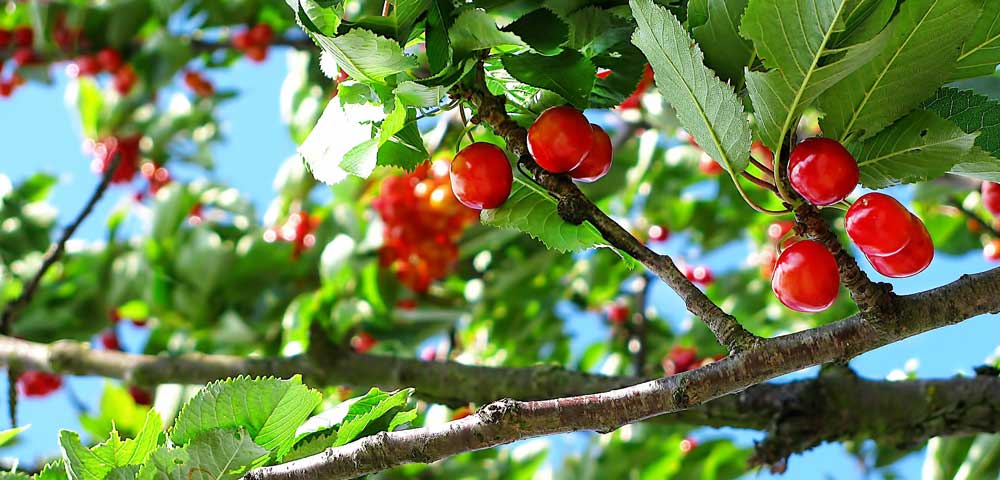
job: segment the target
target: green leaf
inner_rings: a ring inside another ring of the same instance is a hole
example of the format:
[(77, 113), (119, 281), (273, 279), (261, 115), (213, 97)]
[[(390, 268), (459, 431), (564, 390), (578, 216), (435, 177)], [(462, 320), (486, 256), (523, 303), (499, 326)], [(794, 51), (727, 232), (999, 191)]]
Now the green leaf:
[(681, 124), (710, 156), (726, 168), (733, 176), (746, 169), (748, 162), (751, 137), (746, 114), (732, 87), (719, 80), (703, 63), (703, 54), (673, 14), (649, 0), (630, 0), (630, 6), (639, 25), (631, 40), (642, 50), (654, 70), (656, 85), (659, 91), (675, 109)]
[(608, 69), (612, 72), (604, 78), (597, 78), (590, 96), (589, 108), (609, 109), (618, 105), (634, 92), (645, 72), (645, 59), (640, 50), (626, 40), (621, 43), (611, 47), (599, 55), (590, 59), (598, 67)]
[(952, 168), (952, 173), (990, 181), (1000, 181), (1000, 103), (969, 90), (960, 90), (952, 88), (940, 88), (933, 97), (923, 103), (922, 108), (932, 111), (955, 124), (966, 133), (978, 133), (975, 144), (975, 149)]
[(141, 467), (140, 465), (126, 465), (128, 466), (117, 467), (111, 470), (105, 478), (105, 480), (135, 480)]
[(510, 197), (500, 208), (481, 211), (481, 220), (485, 224), (500, 228), (520, 230), (543, 242), (548, 248), (566, 252), (579, 251), (598, 246), (605, 246), (605, 241), (594, 227), (589, 222), (576, 226), (565, 222), (558, 214), (556, 201), (546, 192), (516, 176)]
[(979, 0), (981, 13), (969, 36), (965, 41), (958, 59), (955, 70), (950, 77), (950, 81), (989, 75), (995, 72), (997, 66), (1000, 62), (1000, 2), (993, 0)]
[(335, 36), (344, 14), (341, 2), (332, 2), (321, 0), (296, 0), (297, 8), (295, 8), (296, 20), (303, 29), (309, 32), (327, 36)]
[(755, 55), (753, 44), (740, 36), (739, 29), (740, 21), (747, 4), (747, 0), (691, 0), (688, 4), (688, 24), (694, 38), (704, 51), (706, 66), (712, 68), (720, 78), (733, 84), (738, 84), (742, 82), (745, 67), (749, 65)]
[(16, 436), (28, 429), (32, 425), (24, 425), (16, 428), (8, 429), (0, 431), (0, 446), (6, 445), (16, 438)]
[(186, 445), (202, 433), (221, 428), (225, 429), (246, 428), (254, 442), (280, 457), (292, 446), (296, 429), (312, 412), (322, 399), (320, 394), (303, 385), (300, 376), (296, 375), (288, 380), (241, 377), (209, 384), (185, 405), (178, 415), (169, 437), (176, 445)]
[(321, 431), (308, 435), (295, 444), (292, 450), (282, 458), (282, 462), (289, 462), (317, 454), (333, 446), (337, 439), (337, 430), (333, 430)]
[(405, 43), (413, 24), (426, 12), (433, 2), (433, 0), (395, 0), (392, 15), (396, 22), (400, 42)]
[(756, 120), (755, 129), (760, 140), (774, 151), (780, 151), (785, 139), (785, 133), (796, 126), (796, 122), (806, 108), (821, 94), (871, 60), (878, 52), (885, 39), (881, 37), (866, 43), (849, 48), (845, 54), (834, 57), (830, 42), (835, 33), (843, 31), (848, 0), (794, 0), (794, 8), (789, 8), (788, 0), (751, 0), (743, 19), (742, 33), (753, 41), (766, 66), (774, 70), (767, 72), (751, 72), (747, 74), (747, 87), (754, 107)]
[(525, 43), (537, 52), (548, 54), (558, 53), (561, 45), (568, 41), (569, 27), (557, 14), (546, 8), (539, 8), (524, 15), (503, 29), (516, 35)]
[(66, 430), (62, 430), (58, 439), (70, 480), (103, 480), (113, 467), (108, 464), (85, 446), (81, 441), (77, 433)]
[(338, 66), (344, 69), (353, 79), (370, 83), (386, 84), (386, 77), (418, 67), (417, 62), (414, 57), (404, 54), (401, 47), (393, 40), (377, 35), (371, 31), (356, 28), (343, 35), (335, 37), (315, 34), (314, 37), (322, 48), (335, 57)]
[(451, 64), (452, 49), (448, 31), (451, 25), (453, 6), (452, 0), (433, 0), (429, 8), (425, 28), (426, 50), (429, 66), (434, 74), (439, 73)]
[(382, 107), (365, 104), (350, 104), (342, 106), (334, 101), (330, 101), (316, 125), (298, 150), (316, 179), (329, 184), (335, 184), (343, 180), (350, 174), (367, 177), (377, 164), (378, 139), (372, 139), (372, 124), (386, 119)]
[(393, 92), (397, 99), (405, 105), (416, 107), (432, 107), (440, 105), (441, 99), (447, 95), (447, 88), (443, 86), (428, 87), (412, 81), (404, 81), (399, 84)]
[(392, 139), (379, 147), (377, 157), (377, 165), (398, 167), (407, 171), (411, 171), (430, 157), (415, 121), (411, 121), (393, 136)]
[(385, 422), (387, 428), (393, 416), (407, 404), (414, 389), (406, 389), (391, 393), (383, 392), (374, 387), (365, 395), (351, 405), (337, 432), (337, 439), (333, 446), (338, 446), (346, 444), (356, 439), (373, 423), (391, 413)]
[(112, 430), (110, 437), (107, 441), (89, 449), (81, 443), (78, 433), (65, 430), (61, 431), (59, 441), (70, 478), (74, 480), (102, 479), (116, 468), (145, 463), (152, 452), (157, 449), (162, 442), (162, 421), (157, 413), (151, 410), (148, 414), (144, 425), (135, 439), (122, 440), (116, 430)]
[(845, 29), (834, 36), (834, 46), (842, 47), (870, 40), (883, 30), (894, 14), (897, 4), (897, 0), (845, 0), (846, 14)]
[(181, 448), (159, 450), (153, 454), (151, 459), (139, 471), (138, 480), (156, 480), (165, 478), (173, 480), (189, 480), (191, 471), (197, 471), (199, 476), (215, 480), (235, 480), (240, 478), (253, 466), (254, 462), (268, 454), (268, 450), (255, 443), (245, 429), (240, 428), (236, 430), (226, 430), (220, 429), (208, 431), (200, 434), (187, 445)]
[(32, 477), (33, 480), (68, 480), (68, 475), (62, 459), (59, 459), (46, 464), (39, 473)]
[(861, 144), (849, 145), (849, 149), (858, 161), (861, 172), (861, 184), (867, 188), (876, 189), (902, 184), (931, 180), (947, 172), (970, 151), (977, 135), (966, 133), (952, 123), (931, 112), (916, 110), (880, 133)]
[(86, 77), (83, 77), (77, 80), (77, 94), (75, 102), (80, 115), (80, 119), (82, 132), (86, 137), (93, 139), (98, 138), (100, 131), (101, 114), (104, 107), (104, 96), (102, 91), (94, 80)]
[(978, 16), (978, 11), (972, 0), (906, 0), (887, 30), (888, 39), (881, 52), (851, 75), (826, 92), (819, 101), (826, 115), (820, 123), (825, 136), (843, 141), (854, 135), (859, 141), (871, 137), (915, 108), (947, 80), (954, 68), (960, 46)]
[(516, 35), (509, 32), (501, 31), (497, 26), (492, 16), (480, 9), (468, 9), (460, 14), (449, 30), (449, 37), (452, 48), (457, 56), (463, 56), (473, 51), (503, 46), (522, 46), (526, 44)]
[(578, 52), (571, 50), (567, 50), (555, 56), (549, 56), (528, 52), (517, 55), (504, 55), (501, 60), (508, 73), (520, 82), (557, 93), (577, 108), (585, 109), (589, 103), (590, 93), (593, 88), (596, 77), (596, 66)]

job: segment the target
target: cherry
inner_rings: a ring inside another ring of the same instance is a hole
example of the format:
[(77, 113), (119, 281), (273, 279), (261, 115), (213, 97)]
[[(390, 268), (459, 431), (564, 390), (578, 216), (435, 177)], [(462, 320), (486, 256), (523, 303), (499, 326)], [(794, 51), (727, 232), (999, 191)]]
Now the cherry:
[(697, 350), (693, 347), (678, 346), (676, 345), (671, 348), (668, 354), (669, 359), (674, 362), (680, 371), (685, 371), (690, 370), (693, 366), (697, 364)]
[(679, 447), (682, 453), (686, 455), (695, 449), (698, 445), (697, 440), (692, 437), (688, 437), (680, 442)]
[(362, 354), (371, 350), (379, 342), (367, 332), (362, 332), (352, 337), (351, 342), (350, 342), (353, 349), (356, 353)]
[(0, 80), (0, 98), (7, 98), (11, 96), (15, 87), (13, 82), (6, 81)]
[(608, 69), (605, 69), (597, 71), (596, 76), (597, 78), (601, 79), (605, 79), (613, 73), (613, 71)]
[(97, 54), (97, 61), (103, 69), (109, 72), (115, 72), (123, 66), (123, 61), (119, 52), (112, 48), (103, 48)]
[(908, 229), (910, 240), (904, 248), (897, 253), (887, 256), (866, 255), (877, 272), (892, 278), (902, 278), (916, 275), (928, 267), (934, 257), (934, 246), (931, 238), (924, 224), (918, 217), (911, 215), (911, 221)]
[(28, 47), (32, 46), (34, 38), (34, 33), (31, 27), (27, 26), (20, 26), (13, 29), (12, 36), (13, 44), (17, 47)]
[(104, 349), (109, 350), (116, 351), (120, 351), (121, 347), (120, 342), (115, 331), (109, 329), (102, 333), (100, 337), (100, 343)]
[(208, 97), (213, 96), (215, 92), (212, 83), (206, 79), (199, 73), (189, 70), (184, 73), (183, 78), (185, 85), (197, 95), (203, 97)]
[(15, 50), (11, 57), (12, 61), (16, 64), (20, 66), (30, 65), (39, 59), (35, 51), (31, 47), (26, 47)]
[(794, 221), (778, 221), (769, 225), (767, 229), (767, 234), (772, 242), (777, 242), (784, 238), (791, 230), (794, 226)]
[(132, 89), (138, 78), (136, 73), (130, 65), (125, 65), (114, 73), (113, 81), (113, 85), (116, 91), (121, 95), (127, 95)]
[(90, 55), (83, 55), (76, 60), (77, 74), (79, 76), (94, 76), (101, 72), (101, 66), (98, 59), (94, 56)]
[(991, 241), (984, 247), (983, 252), (984, 258), (989, 261), (994, 261), (992, 262), (1000, 261), (1000, 239), (995, 239)]
[(17, 389), (20, 394), (29, 398), (38, 398), (45, 397), (58, 390), (62, 385), (62, 377), (47, 372), (30, 370), (21, 374), (17, 380)]
[(718, 175), (724, 172), (723, 167), (710, 156), (703, 151), (699, 159), (698, 169), (704, 174), (712, 176)]
[(772, 289), (779, 300), (790, 309), (802, 312), (816, 312), (824, 310), (834, 303), (839, 292), (840, 281), (837, 263), (832, 254), (820, 243), (810, 240), (802, 240), (792, 245), (781, 253), (777, 260), (772, 280)]
[(417, 306), (417, 300), (410, 298), (408, 299), (401, 299), (395, 303), (397, 308), (404, 310), (414, 310)]
[(10, 44), (12, 40), (13, 35), (10, 30), (0, 28), (0, 49), (6, 48)]
[(910, 241), (910, 233), (911, 215), (907, 209), (892, 197), (878, 192), (872, 192), (861, 197), (849, 208), (846, 214), (846, 229), (849, 236), (856, 245), (868, 256), (885, 256), (900, 252)]
[(539, 165), (544, 169), (553, 173), (566, 173), (580, 165), (592, 148), (594, 135), (591, 125), (581, 111), (569, 106), (558, 106), (550, 108), (543, 112), (529, 129), (527, 135), (529, 151)]
[(658, 242), (663, 242), (667, 241), (670, 235), (669, 229), (663, 226), (659, 225), (653, 225), (649, 227), (648, 232), (649, 241)]
[(714, 276), (711, 270), (705, 265), (693, 267), (689, 266), (685, 266), (683, 270), (685, 275), (688, 280), (699, 285), (708, 286), (714, 282)]
[(504, 151), (493, 144), (482, 142), (476, 142), (464, 148), (455, 156), (450, 169), (451, 186), (455, 196), (463, 205), (476, 210), (497, 208), (503, 204), (510, 195), (513, 179), (512, 169)]
[(772, 165), (774, 158), (773, 152), (759, 140), (756, 140), (752, 143), (750, 152), (753, 157), (766, 165)]
[(790, 182), (793, 188), (807, 200), (815, 205), (824, 206), (842, 201), (853, 191), (859, 180), (859, 171), (857, 163), (853, 156), (837, 141), (820, 137), (815, 137), (806, 140), (797, 145), (790, 156), (788, 169)]
[(150, 406), (153, 402), (153, 397), (152, 392), (142, 388), (133, 385), (128, 387), (128, 392), (136, 404), (142, 406)]
[(987, 211), (996, 217), (1000, 217), (1000, 183), (988, 182), (983, 182), (981, 189), (983, 204)]
[(273, 38), (273, 31), (269, 24), (257, 24), (248, 31), (249, 40), (253, 45), (262, 46), (266, 46), (270, 44)]
[(625, 324), (628, 320), (631, 314), (628, 306), (620, 302), (613, 302), (606, 307), (606, 314), (608, 319), (612, 324), (619, 325)]
[(95, 157), (91, 164), (92, 171), (103, 175), (113, 163), (116, 156), (120, 156), (117, 166), (111, 175), (111, 183), (117, 184), (130, 182), (138, 171), (139, 151), (139, 142), (141, 137), (137, 135), (123, 138), (111, 137), (107, 138), (98, 143), (94, 149)]
[(462, 419), (472, 415), (473, 411), (469, 406), (463, 406), (454, 411), (450, 420), (454, 421)]
[(245, 54), (247, 58), (254, 62), (258, 63), (262, 63), (267, 59), (268, 49), (266, 46), (252, 45), (245, 50)]
[(768, 279), (772, 278), (775, 269), (777, 258), (776, 252), (772, 249), (768, 248), (758, 254), (759, 270), (761, 277)]
[(435, 361), (437, 357), (437, 350), (433, 347), (426, 347), (420, 351), (419, 357), (421, 360), (429, 362), (431, 361)]
[(646, 64), (642, 77), (633, 93), (622, 102), (622, 103), (617, 107), (624, 110), (640, 108), (641, 103), (641, 98), (642, 96), (652, 83), (654, 78), (654, 73), (650, 65)]
[(611, 140), (607, 133), (599, 126), (591, 124), (593, 135), (592, 146), (590, 152), (585, 156), (583, 161), (576, 167), (569, 171), (569, 175), (573, 178), (578, 181), (589, 183), (596, 181), (607, 174), (611, 167), (613, 153)]

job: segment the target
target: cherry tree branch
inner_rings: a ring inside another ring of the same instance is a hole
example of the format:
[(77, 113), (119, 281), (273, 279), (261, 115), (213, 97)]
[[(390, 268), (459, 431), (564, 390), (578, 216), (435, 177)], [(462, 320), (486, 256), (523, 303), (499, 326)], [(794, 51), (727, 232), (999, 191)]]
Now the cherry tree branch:
[(836, 361), (844, 361), (865, 352), (929, 330), (957, 323), (981, 314), (1000, 313), (1000, 268), (978, 274), (966, 275), (954, 282), (923, 293), (899, 297), (894, 310), (884, 312), (880, 322), (891, 327), (879, 332), (874, 325), (857, 315), (831, 324), (767, 340), (765, 346), (735, 353), (718, 362), (687, 372), (607, 392), (536, 401), (501, 400), (487, 405), (475, 415), (441, 425), (379, 434), (299, 460), (250, 472), (245, 478), (252, 480), (348, 479), (409, 463), (428, 463), (461, 453), (493, 447), (532, 437), (586, 430), (608, 432), (627, 424), (655, 416), (684, 410), (776, 377), (811, 366)]
[(654, 252), (601, 210), (585, 196), (567, 175), (553, 174), (541, 168), (529, 154), (527, 146), (527, 132), (508, 115), (505, 108), (506, 101), (504, 97), (491, 94), (485, 84), (485, 74), (481, 66), (477, 70), (471, 87), (458, 86), (453, 89), (453, 96), (467, 100), (478, 109), (471, 122), (488, 124), (495, 132), (506, 140), (508, 150), (519, 157), (519, 165), (532, 176), (534, 181), (557, 198), (559, 215), (567, 222), (578, 225), (585, 221), (590, 222), (609, 243), (638, 261), (672, 288), (681, 298), (690, 312), (702, 319), (715, 335), (719, 342), (732, 352), (750, 349), (759, 345), (761, 339), (744, 328), (737, 320), (714, 303), (680, 271), (670, 257)]

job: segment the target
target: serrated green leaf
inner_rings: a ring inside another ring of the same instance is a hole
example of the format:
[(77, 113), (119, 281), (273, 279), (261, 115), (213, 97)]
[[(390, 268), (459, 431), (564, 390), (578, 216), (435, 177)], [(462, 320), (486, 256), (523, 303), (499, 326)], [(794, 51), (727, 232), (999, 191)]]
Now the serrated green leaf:
[(642, 50), (654, 70), (657, 89), (675, 109), (681, 124), (707, 153), (734, 176), (745, 169), (748, 163), (751, 136), (746, 114), (732, 87), (722, 82), (703, 63), (703, 54), (674, 15), (649, 0), (630, 0), (631, 9), (638, 23), (638, 28), (632, 38), (633, 43)]
[(861, 184), (867, 188), (876, 189), (907, 183), (931, 180), (946, 173), (969, 152), (975, 142), (976, 134), (967, 134), (950, 122), (929, 111), (917, 110), (900, 120), (874, 137), (860, 144), (847, 145), (858, 162), (861, 173)]
[(501, 31), (497, 26), (492, 16), (480, 9), (468, 9), (460, 14), (448, 30), (451, 45), (456, 55), (465, 55), (473, 51), (503, 46), (523, 46), (526, 44), (516, 35), (509, 32)]
[[(246, 428), (254, 442), (280, 457), (292, 446), (296, 429), (312, 412), (322, 399), (320, 394), (303, 385), (299, 375), (286, 379), (241, 377), (210, 383), (182, 408), (170, 433), (171, 440), (178, 445), (185, 445), (202, 433), (217, 429)], [(255, 401), (248, 402), (249, 397)]]
[(105, 478), (105, 480), (135, 480), (141, 467), (140, 465), (126, 465), (128, 466), (117, 467), (111, 470)]
[(553, 54), (559, 52), (559, 47), (568, 40), (569, 26), (553, 11), (543, 7), (529, 12), (507, 26), (503, 30), (515, 34), (525, 43), (537, 52), (548, 54)]
[(603, 78), (596, 79), (589, 101), (589, 108), (598, 108), (603, 109), (612, 108), (620, 104), (635, 91), (645, 72), (645, 59), (639, 49), (626, 40), (619, 44), (611, 47), (591, 59), (595, 66), (611, 70), (610, 74)]
[(1000, 62), (1000, 2), (993, 0), (979, 0), (981, 13), (969, 36), (965, 40), (954, 71), (951, 76), (949, 81), (953, 81), (992, 74)]
[[(390, 394), (373, 387), (364, 397), (359, 399), (351, 405), (346, 416), (338, 428), (337, 439), (333, 446), (343, 445), (356, 439), (372, 424), (388, 414), (397, 412), (406, 406), (414, 389), (405, 389)], [(384, 423), (389, 424), (391, 417)]]
[(418, 413), (416, 409), (406, 410), (395, 414), (389, 424), (387, 431), (393, 431), (397, 428), (411, 422), (418, 417)]
[(343, 11), (342, 2), (332, 2), (320, 0), (297, 0), (297, 8), (295, 8), (296, 19), (300, 26), (308, 32), (329, 36), (335, 35), (343, 17)]
[(978, 17), (977, 5), (971, 0), (906, 0), (887, 30), (888, 38), (881, 52), (847, 78), (828, 90), (820, 99), (821, 108), (826, 114), (820, 124), (825, 136), (843, 141), (853, 136), (858, 140), (870, 138), (915, 108), (945, 82), (953, 70), (960, 47)]
[(415, 107), (432, 107), (440, 105), (441, 99), (445, 97), (448, 89), (444, 86), (429, 87), (412, 81), (404, 81), (399, 84), (393, 92), (397, 99), (405, 105)]
[(845, 30), (834, 35), (833, 46), (843, 47), (868, 41), (882, 31), (889, 22), (897, 6), (897, 0), (846, 0)]
[(547, 56), (530, 52), (513, 55), (506, 55), (501, 58), (504, 67), (510, 75), (522, 83), (551, 91), (559, 95), (578, 108), (585, 109), (589, 102), (590, 94), (596, 80), (596, 68), (591, 61), (585, 58), (577, 51), (567, 50), (555, 56)]
[(879, 37), (870, 42), (850, 47), (847, 51), (834, 57), (831, 42), (833, 35), (844, 30), (847, 11), (847, 0), (794, 0), (794, 8), (790, 8), (787, 0), (751, 0), (743, 19), (742, 33), (753, 41), (765, 64), (774, 70), (767, 72), (751, 72), (746, 76), (747, 88), (755, 110), (755, 131), (762, 142), (774, 151), (781, 151), (787, 131), (795, 126), (803, 111), (825, 91), (861, 67), (877, 54), (886, 37)]
[(748, 0), (690, 0), (688, 4), (688, 23), (693, 37), (701, 47), (705, 56), (705, 64), (716, 72), (720, 79), (738, 86), (742, 81), (745, 67), (749, 65), (755, 54), (753, 44), (739, 35), (739, 25)]
[(116, 430), (112, 430), (110, 438), (106, 441), (89, 449), (82, 444), (78, 434), (65, 430), (61, 431), (59, 441), (67, 471), (72, 480), (104, 479), (112, 470), (130, 465), (138, 465), (144, 463), (152, 452), (157, 449), (162, 442), (162, 422), (158, 414), (151, 410), (148, 414), (144, 425), (135, 439), (122, 440)]
[(960, 90), (952, 88), (940, 88), (933, 97), (923, 103), (922, 108), (932, 111), (955, 124), (967, 133), (978, 133), (975, 144), (975, 148), (952, 169), (952, 173), (989, 181), (1000, 181), (1000, 103), (969, 90)]
[(68, 480), (68, 476), (63, 459), (59, 459), (46, 464), (39, 473), (32, 477), (33, 480)]
[(482, 211), (481, 220), (485, 224), (500, 228), (520, 230), (541, 241), (549, 248), (564, 252), (582, 251), (597, 246), (604, 246), (606, 242), (592, 225), (587, 223), (578, 226), (567, 223), (558, 214), (556, 201), (546, 192), (516, 176), (510, 197), (500, 208)]
[(384, 120), (385, 115), (381, 107), (365, 104), (350, 104), (343, 106), (330, 101), (313, 130), (297, 151), (309, 165), (309, 169), (317, 180), (330, 184), (335, 184), (343, 180), (350, 174), (366, 177), (374, 168), (377, 162), (378, 140), (372, 138), (372, 123)]
[(313, 35), (319, 45), (336, 59), (337, 65), (345, 70), (353, 79), (370, 83), (386, 84), (386, 77), (417, 67), (417, 62), (415, 58), (404, 53), (401, 48), (394, 40), (377, 35), (371, 31), (356, 28), (343, 35), (333, 37), (317, 34)]
[(113, 467), (109, 465), (81, 442), (78, 434), (67, 430), (61, 430), (59, 438), (59, 443), (70, 480), (103, 480)]
[(426, 51), (429, 65), (433, 74), (438, 74), (452, 63), (452, 49), (448, 31), (450, 27), (452, 18), (453, 4), (452, 0), (433, 0), (429, 6), (425, 29)]
[(379, 147), (377, 157), (377, 165), (398, 167), (407, 171), (411, 171), (430, 157), (415, 121), (411, 121), (392, 137), (391, 141), (387, 142)]
[(399, 34), (397, 39), (404, 44), (414, 23), (425, 13), (433, 2), (433, 0), (395, 0), (392, 15), (395, 20)]

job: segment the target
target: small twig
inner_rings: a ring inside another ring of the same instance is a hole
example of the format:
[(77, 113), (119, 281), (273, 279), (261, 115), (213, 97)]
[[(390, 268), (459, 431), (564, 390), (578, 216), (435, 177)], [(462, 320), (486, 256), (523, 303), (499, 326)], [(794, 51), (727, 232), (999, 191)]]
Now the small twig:
[(381, 16), (385, 17), (388, 16), (390, 8), (391, 2), (391, 0), (384, 0)]
[(772, 167), (765, 164), (757, 160), (751, 156), (749, 159), (751, 163), (757, 167), (763, 172), (767, 175), (773, 178), (773, 172)]
[(1000, 231), (991, 224), (983, 219), (974, 212), (964, 207), (961, 202), (954, 200), (950, 200), (947, 204), (957, 209), (969, 219), (975, 222), (984, 230), (995, 238), (1000, 238)]

